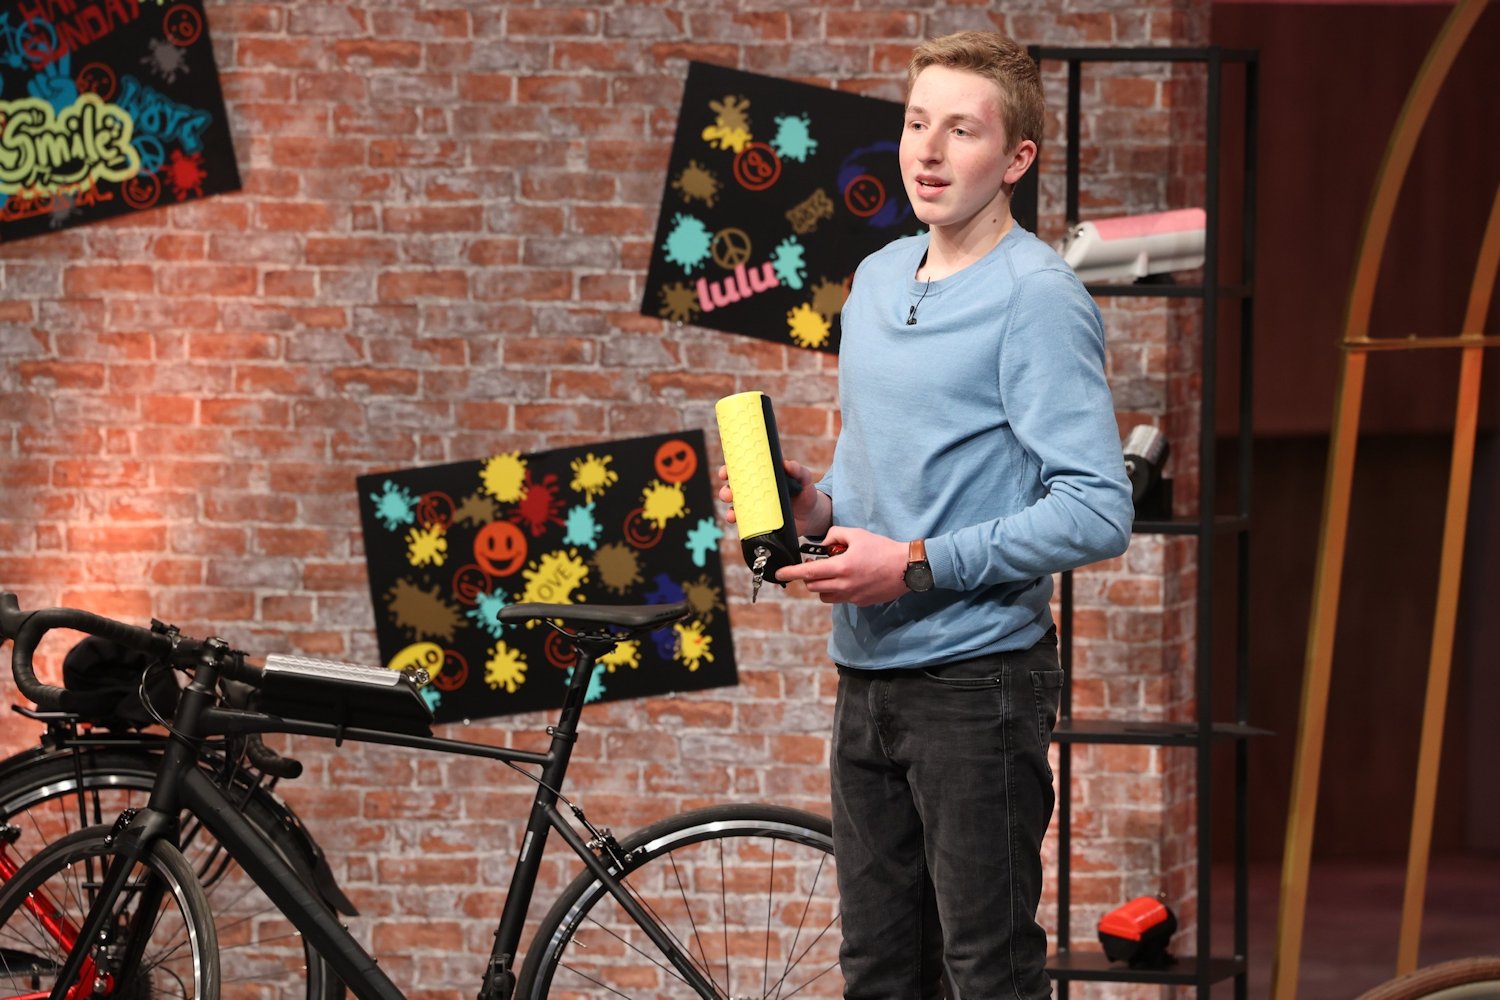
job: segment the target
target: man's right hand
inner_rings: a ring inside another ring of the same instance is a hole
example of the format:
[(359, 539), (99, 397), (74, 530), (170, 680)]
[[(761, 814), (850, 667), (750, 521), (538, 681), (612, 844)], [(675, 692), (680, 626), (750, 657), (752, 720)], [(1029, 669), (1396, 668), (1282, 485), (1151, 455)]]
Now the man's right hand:
[[(810, 537), (822, 537), (832, 524), (832, 500), (812, 487), (818, 478), (813, 472), (794, 460), (784, 459), (783, 466), (793, 493), (791, 497), (791, 506), (798, 535)], [(719, 499), (731, 507), (724, 515), (727, 523), (736, 523), (736, 517), (733, 507), (733, 494), (726, 466), (720, 465), (718, 475), (723, 484), (718, 491)]]

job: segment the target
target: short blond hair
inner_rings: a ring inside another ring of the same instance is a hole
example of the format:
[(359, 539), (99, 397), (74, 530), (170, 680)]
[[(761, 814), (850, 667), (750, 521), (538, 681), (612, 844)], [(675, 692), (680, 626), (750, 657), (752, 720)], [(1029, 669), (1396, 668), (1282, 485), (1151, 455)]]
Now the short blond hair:
[(1002, 121), (1012, 148), (1020, 141), (1028, 138), (1040, 148), (1045, 114), (1045, 104), (1038, 66), (1026, 50), (1011, 38), (997, 32), (964, 31), (924, 41), (914, 49), (908, 68), (907, 97), (920, 71), (935, 65), (974, 72), (993, 81), (1000, 89)]

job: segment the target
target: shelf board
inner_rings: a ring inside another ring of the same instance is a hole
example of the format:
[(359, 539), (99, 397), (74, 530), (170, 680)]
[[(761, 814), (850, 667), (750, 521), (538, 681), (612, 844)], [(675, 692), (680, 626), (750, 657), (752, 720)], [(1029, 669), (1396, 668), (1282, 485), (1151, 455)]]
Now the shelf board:
[(1101, 952), (1062, 952), (1049, 958), (1046, 972), (1055, 979), (1105, 981), (1156, 984), (1190, 985), (1198, 982), (1200, 975), (1206, 972), (1209, 983), (1228, 979), (1243, 971), (1245, 967), (1243, 960), (1231, 957), (1211, 957), (1205, 963), (1192, 956), (1179, 956), (1173, 964), (1163, 969), (1133, 969), (1122, 963), (1110, 963)]
[(1163, 520), (1145, 519), (1135, 521), (1132, 529), (1134, 534), (1156, 534), (1187, 535), (1208, 533), (1221, 534), (1248, 530), (1249, 524), (1248, 518), (1240, 515), (1225, 514), (1215, 516), (1206, 527), (1198, 518), (1175, 518)]
[[(1187, 722), (1124, 721), (1092, 719), (1063, 719), (1053, 729), (1053, 740), (1059, 742), (1158, 745), (1195, 745), (1199, 735), (1199, 724)], [(1235, 739), (1271, 735), (1271, 730), (1237, 723), (1217, 722), (1211, 725), (1212, 736), (1218, 739)]]

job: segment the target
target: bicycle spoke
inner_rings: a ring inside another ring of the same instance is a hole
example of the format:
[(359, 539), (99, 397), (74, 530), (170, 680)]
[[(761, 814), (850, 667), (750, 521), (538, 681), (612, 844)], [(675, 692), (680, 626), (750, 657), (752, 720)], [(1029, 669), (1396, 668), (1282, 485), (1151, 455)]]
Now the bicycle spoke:
[(830, 921), (800, 956), (795, 953), (799, 942), (826, 864), (826, 858), (820, 860), (809, 889), (790, 944), (788, 948), (788, 960), (777, 983), (777, 1000), (781, 999), (781, 987), (785, 982), (791, 971), (832, 926), (837, 920), (837, 916)]
[[(645, 951), (620, 934), (609, 928), (591, 917), (588, 921), (599, 929), (622, 944), (628, 949), (644, 958), (660, 970), (684, 985), (688, 985), (686, 980), (668, 963)], [(582, 978), (589, 978), (586, 974), (572, 966), (564, 966)]]
[[(697, 965), (705, 976), (712, 981), (713, 976), (709, 966), (709, 960), (694, 917), (692, 908), (675, 856), (669, 853), (666, 857), (671, 866), (673, 874), (684, 909), (692, 931), (691, 936), (698, 946), (702, 962)], [(714, 983), (716, 989), (718, 984)]]

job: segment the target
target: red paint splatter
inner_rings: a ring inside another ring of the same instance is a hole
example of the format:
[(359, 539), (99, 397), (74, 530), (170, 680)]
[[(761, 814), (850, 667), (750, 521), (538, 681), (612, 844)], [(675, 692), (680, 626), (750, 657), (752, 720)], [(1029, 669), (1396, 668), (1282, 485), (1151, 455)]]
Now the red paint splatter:
[(208, 176), (202, 168), (201, 154), (184, 155), (180, 150), (173, 150), (166, 170), (168, 179), (174, 189), (177, 201), (183, 201), (191, 194), (203, 197), (202, 183)]
[(547, 474), (540, 483), (534, 482), (530, 470), (525, 475), (523, 496), (510, 519), (527, 528), (534, 537), (539, 537), (546, 533), (549, 524), (565, 525), (562, 515), (565, 505), (558, 495), (560, 488), (556, 474)]

